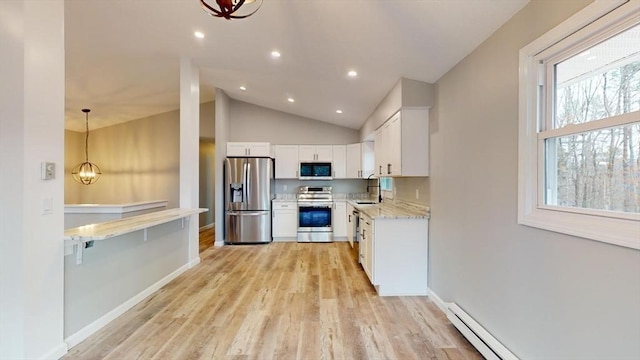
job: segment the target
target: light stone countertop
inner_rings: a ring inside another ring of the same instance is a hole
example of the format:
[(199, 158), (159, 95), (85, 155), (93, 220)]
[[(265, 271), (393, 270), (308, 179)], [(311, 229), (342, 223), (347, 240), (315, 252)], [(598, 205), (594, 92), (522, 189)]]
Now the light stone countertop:
[(119, 214), (155, 208), (166, 207), (168, 202), (167, 200), (154, 200), (152, 201), (146, 201), (118, 204), (65, 204), (65, 214), (83, 214), (106, 213), (115, 213)]
[(297, 202), (297, 199), (295, 198), (288, 198), (290, 199), (284, 198), (275, 198), (277, 199), (273, 199), (272, 202)]
[(117, 236), (148, 228), (183, 218), (196, 214), (208, 211), (208, 209), (200, 208), (193, 209), (175, 208), (173, 209), (163, 210), (121, 219), (94, 224), (86, 225), (74, 228), (66, 229), (64, 235), (65, 245), (73, 245), (96, 240), (105, 240)]
[(350, 204), (364, 214), (374, 219), (430, 219), (430, 208), (424, 205), (400, 201), (386, 201), (376, 204), (358, 204), (354, 201), (349, 201)]
[[(354, 199), (358, 199), (360, 200), (365, 199), (365, 200), (370, 198), (370, 193), (333, 193), (332, 195), (334, 201), (342, 201)], [(297, 201), (297, 194), (293, 193), (288, 193), (286, 194), (276, 194), (275, 199), (271, 200), (274, 202), (289, 201)]]

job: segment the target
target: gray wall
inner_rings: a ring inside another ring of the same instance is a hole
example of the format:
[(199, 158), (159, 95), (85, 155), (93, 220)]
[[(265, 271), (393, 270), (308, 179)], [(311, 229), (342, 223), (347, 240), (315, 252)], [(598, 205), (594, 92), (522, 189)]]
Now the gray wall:
[(359, 131), (298, 116), (235, 100), (230, 100), (229, 117), (229, 137), (227, 141), (269, 142), (273, 144), (347, 144), (359, 142)]
[[(90, 131), (89, 146), (89, 160), (99, 165), (103, 174), (97, 183), (87, 186), (76, 183), (70, 174), (73, 167), (84, 160), (84, 149), (85, 133), (65, 130), (65, 204), (90, 203), (122, 203), (164, 199), (168, 200), (168, 208), (178, 207), (179, 185), (179, 109), (153, 116)], [(200, 103), (200, 131), (201, 143), (208, 144), (201, 148), (200, 170), (201, 174), (200, 194), (205, 196), (200, 206), (210, 208), (210, 212), (200, 214), (201, 226), (213, 223), (213, 204), (215, 200), (213, 192), (213, 144), (215, 133), (215, 102)]]
[(214, 223), (215, 211), (215, 195), (214, 191), (215, 163), (215, 143), (213, 140), (207, 139), (201, 137), (199, 147), (199, 208), (208, 208), (210, 211), (199, 214), (199, 227), (210, 225)]
[(77, 266), (75, 255), (65, 256), (64, 287), (64, 338), (69, 337), (175, 271), (188, 263), (188, 229), (181, 227), (181, 219), (149, 228), (147, 240), (143, 238), (143, 230), (111, 238), (104, 241), (95, 241), (94, 246), (83, 250), (83, 263)]
[(201, 227), (214, 224), (215, 216), (215, 194), (214, 190), (215, 166), (215, 101), (200, 104), (200, 121), (199, 172), (199, 207), (209, 209), (209, 211), (204, 213), (199, 213), (199, 226)]
[(438, 81), (436, 85), (436, 105), (431, 111), (431, 176), (429, 180), (432, 214), (430, 225), (430, 288), (444, 300), (456, 302), (522, 359), (640, 359), (640, 251), (517, 225), (518, 53), (520, 49), (588, 4), (587, 0), (546, 1), (534, 0), (485, 42)]
[(214, 195), (216, 199), (220, 199), (215, 204), (215, 210), (214, 215), (215, 223), (218, 224), (218, 231), (215, 231), (215, 242), (222, 243), (224, 235), (222, 230), (224, 226), (223, 195), (223, 163), (226, 156), (226, 143), (228, 142), (230, 117), (229, 116), (229, 109), (231, 100), (222, 89), (216, 89), (215, 108), (215, 132), (216, 136), (215, 153), (215, 163), (214, 176), (215, 182)]
[[(96, 183), (88, 186), (77, 183), (69, 176), (65, 176), (65, 203), (102, 203), (106, 204), (123, 203), (153, 200), (168, 200), (167, 208), (179, 207), (179, 110), (173, 111), (90, 131), (89, 144), (89, 160), (99, 166), (103, 174)], [(65, 134), (65, 158), (76, 158), (76, 162), (65, 164), (65, 173), (69, 174), (76, 163), (84, 158), (84, 133), (74, 133), (67, 130)], [(80, 151), (80, 155), (73, 155), (74, 151)]]
[[(83, 133), (73, 131), (65, 130), (64, 135), (65, 150), (64, 151), (65, 160), (64, 167), (64, 204), (77, 204), (82, 202), (81, 197), (82, 186), (73, 180), (71, 173), (73, 168), (78, 164), (84, 161), (84, 154), (85, 134)], [(90, 148), (90, 161), (93, 161), (93, 145)], [(93, 136), (92, 132), (89, 136)]]
[(215, 101), (209, 101), (211, 102), (201, 103), (199, 109), (200, 123), (199, 132), (200, 138), (213, 139), (215, 138)]

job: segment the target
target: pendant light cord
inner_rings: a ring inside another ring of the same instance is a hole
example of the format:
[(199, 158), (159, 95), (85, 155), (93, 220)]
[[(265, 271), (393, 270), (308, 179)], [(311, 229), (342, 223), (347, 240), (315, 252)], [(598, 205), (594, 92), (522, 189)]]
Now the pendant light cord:
[(85, 146), (85, 162), (88, 162), (88, 141), (89, 135), (88, 116), (88, 112), (86, 112), (86, 127)]

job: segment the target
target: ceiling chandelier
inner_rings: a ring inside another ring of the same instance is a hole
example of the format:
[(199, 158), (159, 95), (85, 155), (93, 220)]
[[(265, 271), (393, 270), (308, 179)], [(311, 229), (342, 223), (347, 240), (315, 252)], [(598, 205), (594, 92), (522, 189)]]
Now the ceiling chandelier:
[[(215, 0), (217, 4), (217, 8), (209, 4), (214, 0), (200, 0), (201, 5), (204, 11), (210, 15), (216, 17), (221, 17), (228, 20), (233, 19), (240, 19), (248, 17), (254, 14), (261, 6), (263, 0)], [(250, 5), (248, 9), (246, 5)]]
[(90, 109), (81, 109), (86, 115), (86, 124), (85, 147), (85, 161), (77, 165), (72, 169), (72, 173), (74, 180), (84, 185), (90, 185), (96, 182), (100, 177), (102, 173), (97, 165), (88, 161), (88, 139), (89, 135), (88, 116)]

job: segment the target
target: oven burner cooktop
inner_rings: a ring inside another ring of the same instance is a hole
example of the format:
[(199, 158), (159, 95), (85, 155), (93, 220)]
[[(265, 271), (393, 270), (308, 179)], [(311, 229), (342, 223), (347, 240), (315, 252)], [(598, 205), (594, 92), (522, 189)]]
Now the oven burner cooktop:
[(319, 187), (301, 186), (298, 191), (297, 198), (298, 201), (316, 201), (333, 202), (332, 187)]

